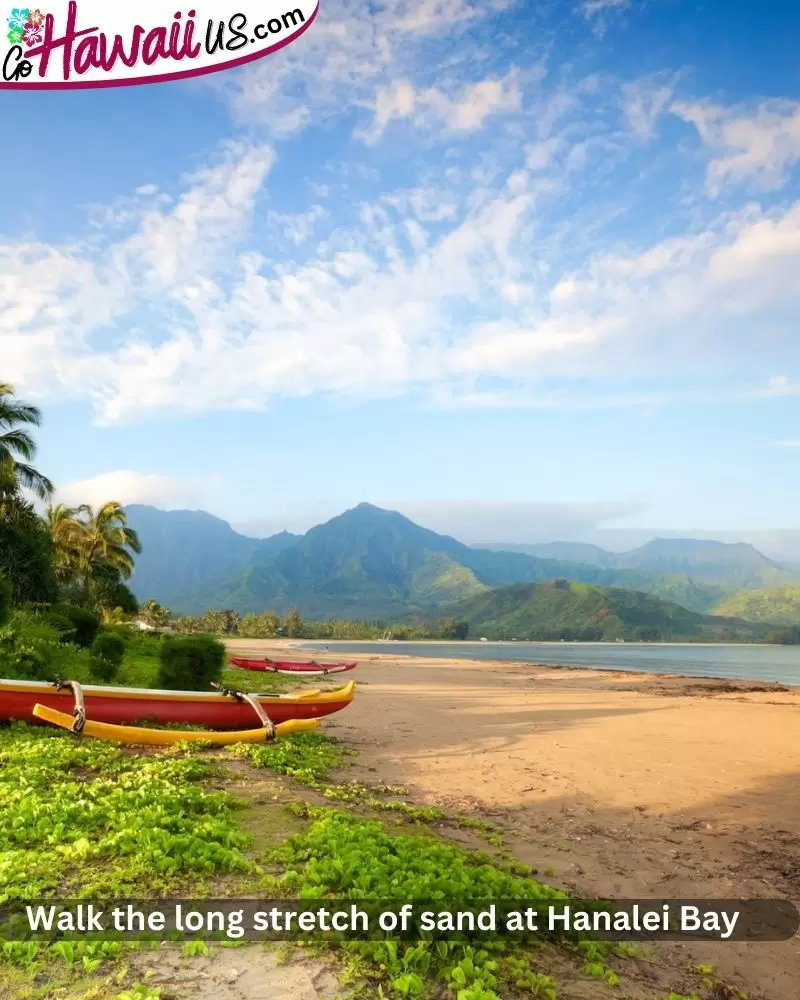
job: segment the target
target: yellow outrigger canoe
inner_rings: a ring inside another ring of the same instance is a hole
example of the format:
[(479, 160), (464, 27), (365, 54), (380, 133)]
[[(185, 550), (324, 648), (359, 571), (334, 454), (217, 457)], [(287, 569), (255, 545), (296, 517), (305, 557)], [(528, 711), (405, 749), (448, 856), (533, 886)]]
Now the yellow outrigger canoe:
[[(279, 723), (272, 728), (263, 726), (257, 729), (234, 731), (188, 731), (164, 730), (102, 723), (85, 720), (79, 732), (97, 739), (125, 744), (159, 746), (172, 745), (182, 742), (203, 742), (218, 745), (230, 745), (238, 743), (264, 743), (276, 737), (314, 730), (320, 725), (320, 719), (296, 719)], [(41, 720), (71, 731), (75, 731), (75, 717), (37, 703), (33, 709), (33, 715)]]

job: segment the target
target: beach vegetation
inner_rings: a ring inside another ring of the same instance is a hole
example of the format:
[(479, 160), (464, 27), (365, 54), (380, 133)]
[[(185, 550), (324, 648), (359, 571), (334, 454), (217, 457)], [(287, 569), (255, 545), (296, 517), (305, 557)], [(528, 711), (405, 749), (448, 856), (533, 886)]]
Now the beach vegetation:
[(226, 660), (226, 651), (223, 644), (210, 636), (175, 636), (165, 635), (161, 642), (159, 653), (159, 666), (156, 686), (176, 690), (201, 690), (208, 689), (212, 683), (218, 683), (221, 679)]

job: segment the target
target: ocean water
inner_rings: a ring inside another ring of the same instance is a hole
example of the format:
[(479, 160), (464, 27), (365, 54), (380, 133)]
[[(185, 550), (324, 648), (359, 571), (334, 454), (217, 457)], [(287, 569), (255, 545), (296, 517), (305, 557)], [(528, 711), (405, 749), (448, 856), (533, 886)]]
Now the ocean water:
[(354, 658), (370, 654), (398, 655), (450, 659), (501, 660), (639, 672), (771, 682), (800, 686), (800, 646), (758, 645), (741, 644), (516, 642), (345, 642), (303, 642), (303, 648), (320, 652), (327, 648), (334, 654), (352, 654)]

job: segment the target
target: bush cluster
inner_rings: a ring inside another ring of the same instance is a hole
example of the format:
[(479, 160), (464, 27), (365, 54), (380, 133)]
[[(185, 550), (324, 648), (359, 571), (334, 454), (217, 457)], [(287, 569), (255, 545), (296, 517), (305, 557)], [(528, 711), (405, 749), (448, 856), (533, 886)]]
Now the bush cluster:
[(161, 644), (157, 680), (157, 687), (174, 690), (207, 690), (212, 683), (220, 680), (225, 665), (226, 651), (222, 643), (209, 636), (196, 635), (194, 636), (165, 636)]

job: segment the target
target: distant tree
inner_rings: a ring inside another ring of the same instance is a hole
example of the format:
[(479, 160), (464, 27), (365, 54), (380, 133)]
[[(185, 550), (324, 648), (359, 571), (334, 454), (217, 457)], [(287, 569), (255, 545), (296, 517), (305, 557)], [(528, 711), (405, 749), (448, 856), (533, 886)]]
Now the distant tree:
[(241, 637), (252, 638), (273, 638), (277, 635), (280, 624), (280, 618), (273, 612), (265, 612), (261, 614), (247, 614), (241, 620), (238, 626), (238, 633)]
[(465, 640), (468, 638), (470, 627), (470, 622), (466, 619), (457, 619), (453, 629), (453, 638), (457, 640)]
[(241, 617), (235, 610), (229, 609), (225, 609), (220, 613), (222, 622), (222, 627), (221, 632), (229, 634), (234, 634), (238, 632), (239, 626), (241, 621)]
[(148, 599), (139, 607), (139, 616), (142, 621), (154, 628), (164, 628), (168, 626), (171, 618), (171, 613), (170, 609), (162, 606), (154, 599)]
[(72, 508), (64, 504), (58, 504), (47, 507), (44, 519), (52, 539), (54, 554), (56, 576), (60, 583), (67, 583), (76, 580), (79, 574), (80, 547), (85, 534), (85, 524), (79, 520), (80, 508)]
[(134, 594), (123, 581), (118, 570), (109, 564), (97, 563), (90, 584), (90, 597), (92, 605), (106, 618), (113, 611), (119, 613), (118, 617), (131, 617), (139, 613), (139, 604)]
[(297, 608), (293, 608), (287, 616), (284, 627), (287, 637), (294, 638), (304, 637), (305, 624)]
[(456, 619), (452, 617), (447, 617), (440, 620), (438, 628), (439, 637), (443, 639), (449, 640), (454, 638), (454, 633), (456, 625)]
[(115, 501), (110, 501), (95, 510), (88, 505), (77, 509), (85, 516), (84, 527), (79, 547), (78, 572), (87, 591), (93, 575), (100, 566), (110, 566), (118, 572), (121, 578), (126, 580), (131, 577), (134, 569), (134, 554), (141, 553), (141, 544), (137, 535), (127, 524), (127, 515), (122, 505)]
[(783, 628), (774, 630), (767, 635), (768, 642), (786, 645), (800, 645), (800, 626), (790, 626)]
[(204, 626), (203, 619), (198, 616), (185, 616), (177, 619), (176, 624), (176, 628), (179, 633), (186, 634), (198, 634), (204, 632)]
[[(440, 620), (435, 634), (439, 638), (447, 640), (465, 640), (469, 632), (469, 622), (465, 619), (457, 619), (453, 617), (447, 617)], [(423, 625), (423, 631), (428, 631)]]
[(640, 625), (632, 633), (633, 640), (638, 641), (659, 641), (664, 637), (661, 631), (657, 626), (651, 625)]

